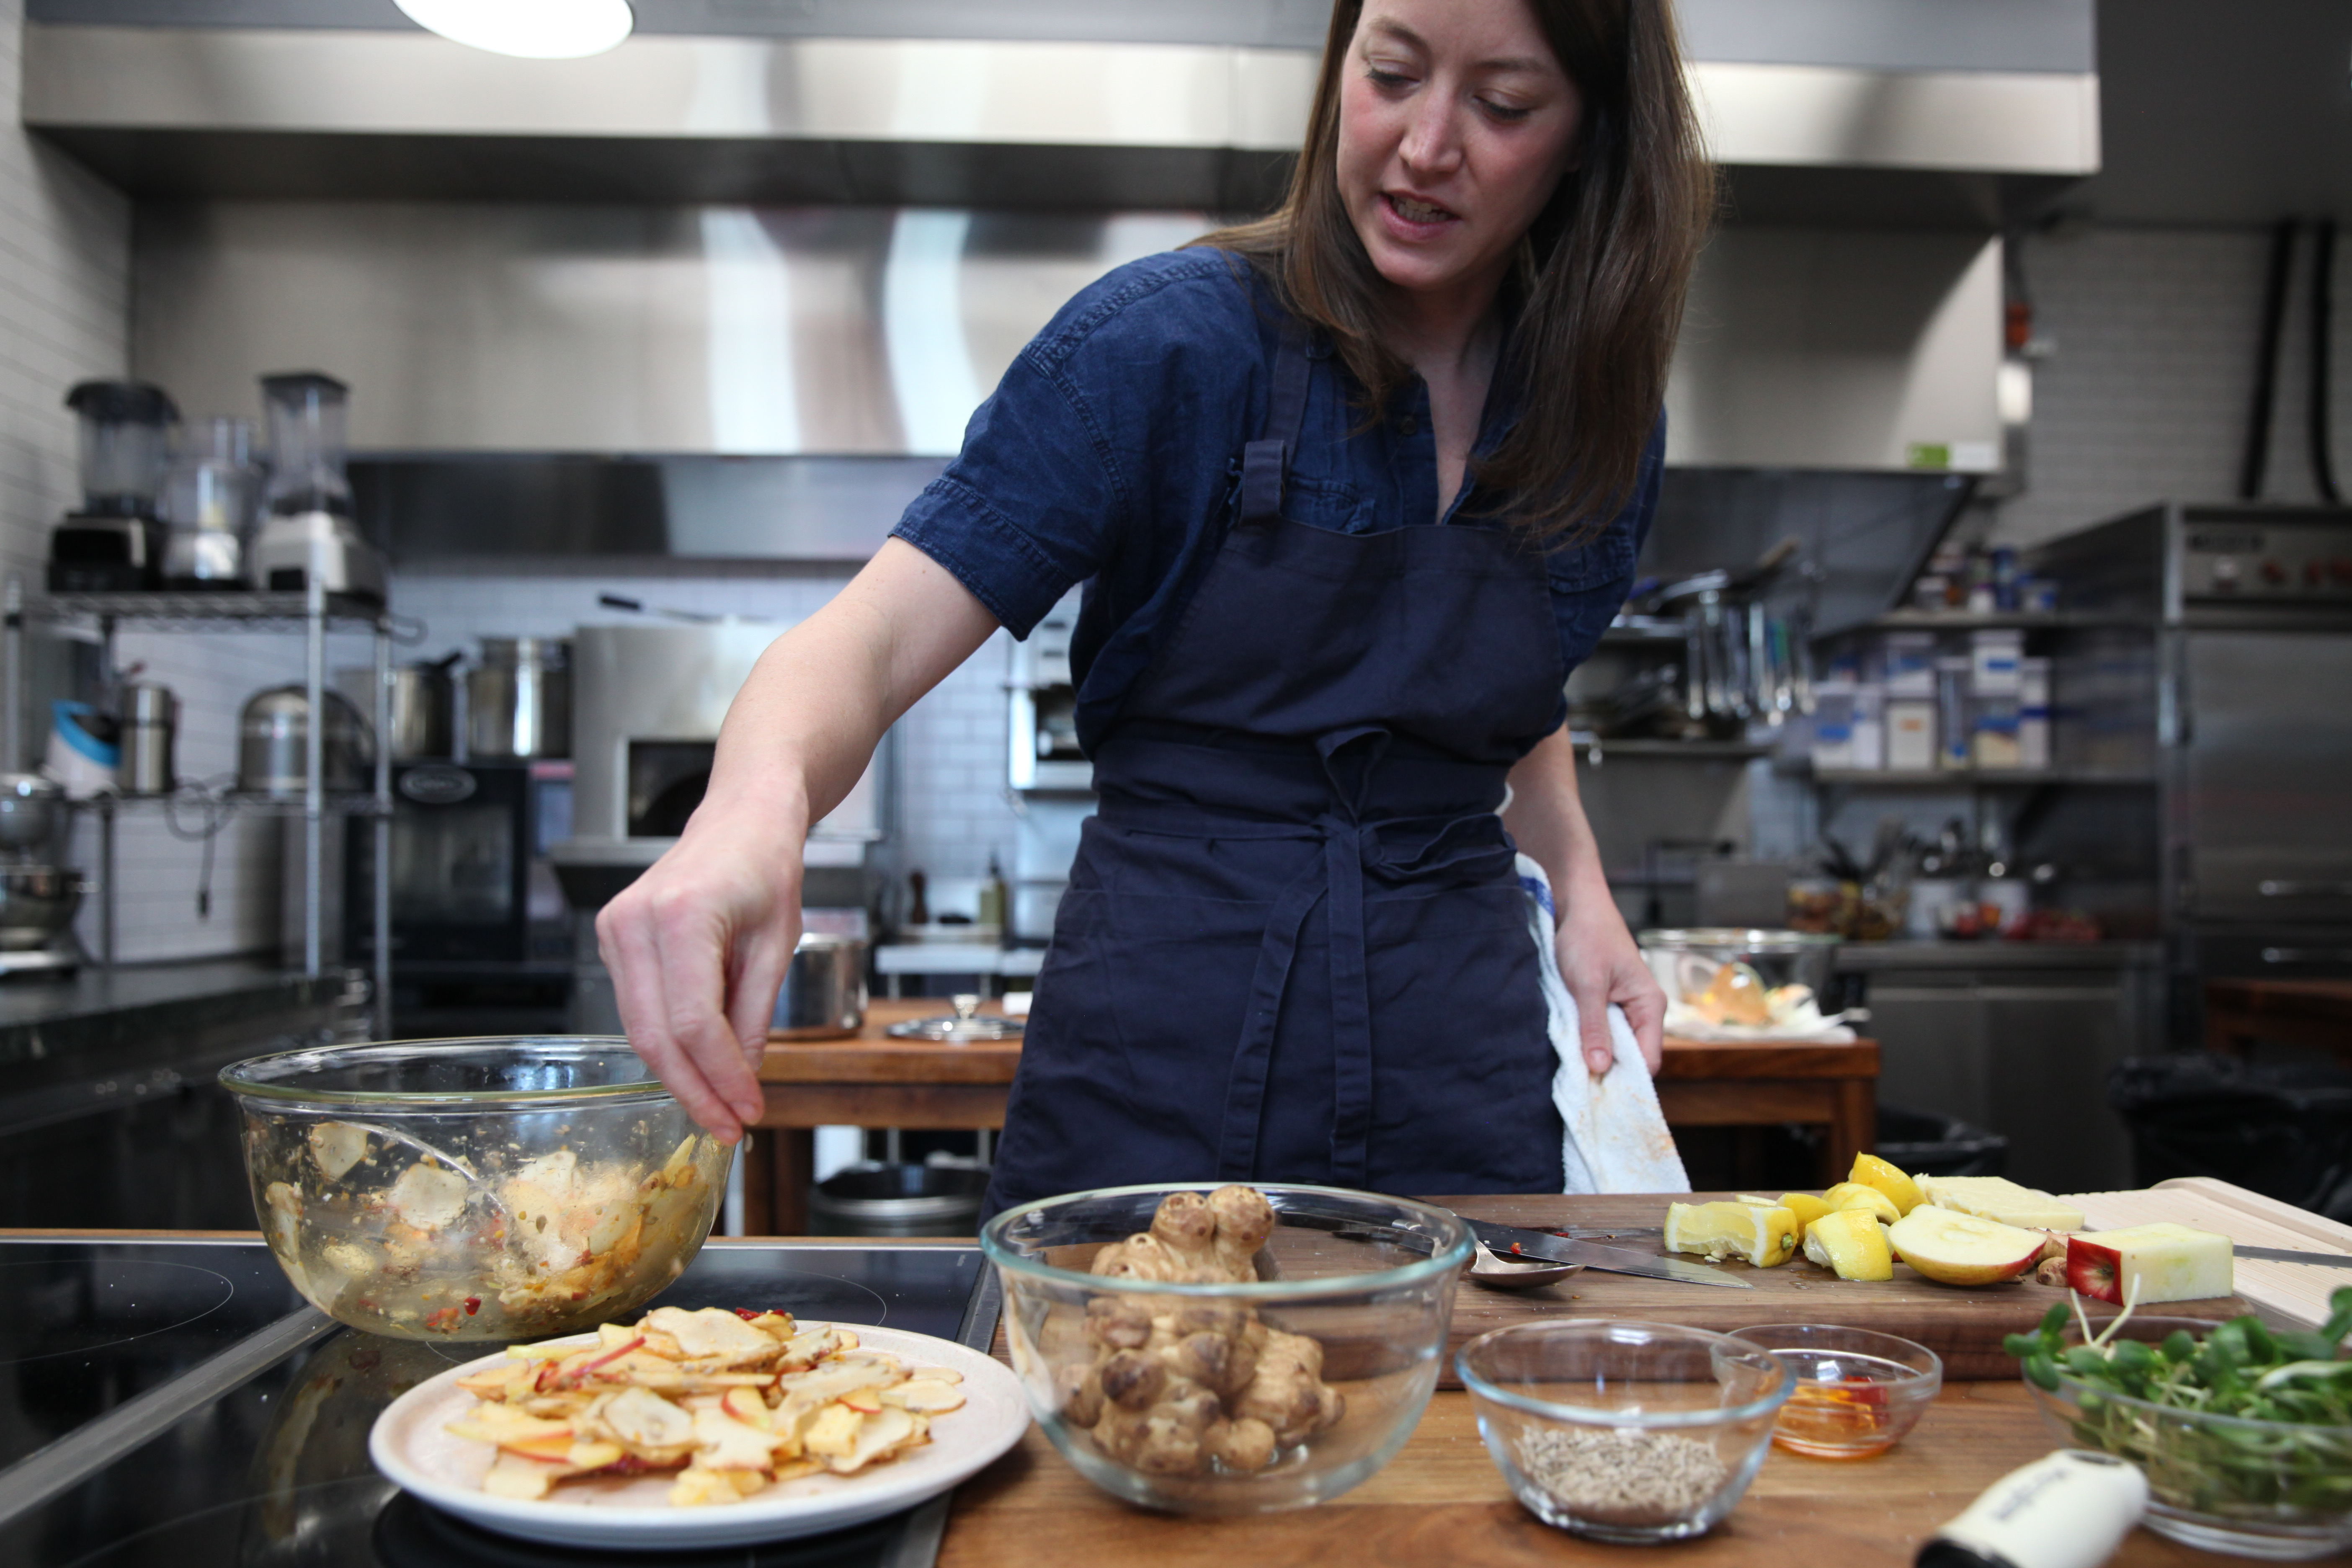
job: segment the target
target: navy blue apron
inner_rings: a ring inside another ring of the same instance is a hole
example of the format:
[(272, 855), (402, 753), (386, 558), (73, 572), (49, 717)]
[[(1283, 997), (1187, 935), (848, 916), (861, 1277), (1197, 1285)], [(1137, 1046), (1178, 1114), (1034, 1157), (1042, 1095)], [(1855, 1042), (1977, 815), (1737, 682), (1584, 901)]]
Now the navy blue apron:
[(1277, 355), (1266, 434), (1245, 447), (1235, 521), (1180, 620), (1095, 752), (1098, 814), (1087, 822), (1036, 994), (989, 1194), (990, 1209), (1098, 1185), (1213, 1179), (1325, 1184), (1402, 1194), (1560, 1191), (1562, 1128), (1549, 1092), (1555, 1062), (1512, 845), (1497, 816), (1509, 768), (1554, 727), (1566, 671), (1540, 555), (1512, 530), (1455, 524), (1352, 535), (1283, 519), (1277, 509), (1310, 374), (1304, 337), (1293, 327)]

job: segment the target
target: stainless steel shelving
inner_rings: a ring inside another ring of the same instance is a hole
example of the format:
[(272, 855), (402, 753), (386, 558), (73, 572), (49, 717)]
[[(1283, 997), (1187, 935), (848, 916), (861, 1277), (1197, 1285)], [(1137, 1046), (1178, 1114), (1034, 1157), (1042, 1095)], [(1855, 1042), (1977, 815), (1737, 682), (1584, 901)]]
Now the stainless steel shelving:
[[(22, 771), (24, 679), (23, 631), (27, 621), (96, 623), (103, 670), (115, 668), (114, 639), (124, 626), (164, 633), (264, 632), (300, 634), (304, 639), (304, 684), (312, 721), (306, 727), (306, 789), (298, 799), (233, 795), (236, 809), (300, 816), (304, 824), (303, 973), (315, 978), (323, 973), (322, 894), (324, 823), (331, 815), (370, 819), (374, 836), (372, 920), (374, 938), (372, 1005), (377, 1038), (391, 1035), (389, 836), (392, 803), (389, 754), (381, 739), (389, 733), (392, 619), (386, 608), (312, 586), (304, 592), (94, 593), (26, 596), (19, 580), (11, 576), (5, 587), (5, 742), (9, 769)], [(330, 792), (324, 788), (323, 758), (326, 637), (331, 633), (371, 633), (373, 657), (374, 778), (371, 793)], [(166, 797), (108, 796), (100, 801), (100, 966), (111, 969), (116, 963), (116, 819), (121, 813)]]

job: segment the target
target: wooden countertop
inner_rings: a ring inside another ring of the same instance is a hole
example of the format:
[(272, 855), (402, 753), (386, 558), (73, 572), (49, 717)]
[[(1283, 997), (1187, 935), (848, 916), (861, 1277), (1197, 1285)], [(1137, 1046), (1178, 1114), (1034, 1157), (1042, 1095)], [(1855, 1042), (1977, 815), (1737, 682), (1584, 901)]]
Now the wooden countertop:
[[(1583, 1541), (1545, 1526), (1518, 1504), (1484, 1448), (1467, 1394), (1439, 1392), (1400, 1455), (1359, 1488), (1320, 1507), (1245, 1519), (1200, 1520), (1152, 1513), (1119, 1503), (1078, 1476), (1034, 1427), (1013, 1452), (961, 1489), (939, 1556), (940, 1568), (1238, 1568), (1349, 1562), (1402, 1568), (1633, 1562), (1640, 1550)], [(1774, 1450), (1729, 1520), (1701, 1541), (1660, 1549), (1660, 1562), (1744, 1568), (1909, 1568), (1921, 1542), (1998, 1478), (2062, 1446), (2031, 1405), (2021, 1382), (1948, 1384), (1912, 1434), (1890, 1454), (1864, 1462), (1815, 1461)], [(2217, 1560), (2141, 1531), (2135, 1531), (2112, 1562), (2123, 1568), (2210, 1567)]]

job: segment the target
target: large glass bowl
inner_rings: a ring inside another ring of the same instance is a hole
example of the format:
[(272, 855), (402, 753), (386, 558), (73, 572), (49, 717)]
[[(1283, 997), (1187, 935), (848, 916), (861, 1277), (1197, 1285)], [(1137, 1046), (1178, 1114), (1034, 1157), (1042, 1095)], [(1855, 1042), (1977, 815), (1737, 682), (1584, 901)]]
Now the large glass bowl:
[(677, 1277), (708, 1237), (726, 1184), (733, 1150), (703, 1133), (622, 1038), (523, 1037), (377, 1043), (284, 1052), (234, 1064), (219, 1075), (240, 1105), (247, 1172), (268, 1246), (297, 1288), (322, 1311), (365, 1331), (414, 1339), (507, 1341), (573, 1332), (630, 1311)]
[[(1171, 1284), (1093, 1275), (1086, 1270), (1101, 1247), (1149, 1229), (1160, 1200), (1177, 1191), (1210, 1194), (1213, 1184), (1103, 1189), (1032, 1203), (1000, 1214), (982, 1230), (982, 1247), (1003, 1282), (1007, 1342), (1034, 1415), (1058, 1450), (1083, 1475), (1111, 1494), (1145, 1506), (1193, 1514), (1248, 1514), (1307, 1506), (1339, 1495), (1379, 1470), (1408, 1438), (1435, 1387), (1459, 1276), (1473, 1252), (1467, 1226), (1443, 1208), (1374, 1194), (1314, 1186), (1255, 1184), (1276, 1211), (1276, 1227), (1257, 1258), (1259, 1279), (1244, 1284)], [(1150, 1319), (1160, 1328), (1214, 1323), (1227, 1313), (1276, 1332), (1307, 1337), (1320, 1348), (1320, 1382), (1338, 1396), (1336, 1417), (1256, 1468), (1239, 1468), (1215, 1458), (1168, 1459), (1164, 1450), (1132, 1447), (1125, 1458), (1086, 1404), (1087, 1374), (1104, 1366), (1108, 1323)]]
[[(2151, 1496), (2145, 1522), (2151, 1531), (2200, 1549), (2231, 1555), (2284, 1561), (2332, 1555), (2352, 1546), (2352, 1427), (2273, 1422), (2210, 1415), (2157, 1405), (2097, 1389), (2065, 1372), (2062, 1364), (2055, 1392), (2025, 1383), (2045, 1419), (2066, 1443), (2125, 1458), (2144, 1471)], [(2217, 1326), (2209, 1321), (2134, 1314), (2116, 1331), (2120, 1337), (2156, 1343), (2180, 1331), (2200, 1341)], [(2063, 1341), (2069, 1348), (2082, 1342), (2079, 1325), (2069, 1325)]]
[(1523, 1505), (1549, 1524), (1580, 1535), (1623, 1543), (1652, 1543), (1700, 1536), (1730, 1513), (1767, 1457), (1777, 1415), (1795, 1386), (1794, 1371), (1762, 1347), (1734, 1337), (1673, 1324), (1592, 1319), (1538, 1321), (1493, 1331), (1470, 1342), (1456, 1356), (1457, 1372), (1471, 1394), (1487, 1451)]

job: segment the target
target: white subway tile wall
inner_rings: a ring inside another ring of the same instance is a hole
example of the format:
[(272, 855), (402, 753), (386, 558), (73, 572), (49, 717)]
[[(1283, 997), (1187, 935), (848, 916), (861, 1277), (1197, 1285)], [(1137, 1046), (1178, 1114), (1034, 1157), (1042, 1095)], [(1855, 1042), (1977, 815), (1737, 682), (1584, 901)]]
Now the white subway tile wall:
[(127, 356), (131, 205), (124, 196), (53, 150), (27, 136), (19, 124), (23, 0), (0, 0), (0, 561), (8, 571), (34, 572), (45, 554), (47, 529), (77, 493), (74, 417), (61, 405), (64, 394), (76, 380), (122, 374)]
[[(131, 204), (121, 194), (23, 132), (18, 123), (22, 0), (0, 0), (0, 569), (37, 591), (49, 529), (78, 495), (75, 420), (61, 400), (75, 381), (125, 374), (129, 334)], [(194, 912), (198, 848), (172, 839), (155, 806), (125, 820), (120, 845), (119, 955), (132, 960), (236, 952), (266, 944), (277, 905), (274, 881), (255, 868), (266, 858), (254, 824), (238, 824), (222, 839), (212, 919), (200, 922)], [(183, 771), (203, 774), (230, 766), (230, 725), (242, 695), (269, 678), (256, 663), (260, 650), (221, 638), (123, 639), (124, 661), (146, 659), (152, 677), (172, 684), (186, 703)], [(94, 874), (98, 862), (94, 823), (84, 821), (77, 832), (76, 862)], [(99, 926), (94, 901), (79, 922), (84, 939), (95, 947)]]
[[(434, 657), (460, 647), (472, 655), (481, 636), (568, 636), (580, 625), (609, 624), (631, 618), (597, 602), (606, 593), (688, 612), (771, 616), (781, 632), (815, 611), (838, 591), (846, 574), (811, 574), (805, 568), (737, 563), (721, 565), (673, 562), (654, 572), (633, 561), (625, 576), (602, 575), (572, 566), (512, 573), (407, 570), (395, 574), (391, 593), (399, 614), (424, 623), (423, 640), (401, 658)], [(882, 865), (895, 875), (919, 868), (933, 877), (975, 878), (983, 874), (992, 850), (1009, 858), (1015, 821), (1005, 797), (1005, 672), (1011, 638), (1001, 632), (903, 717), (897, 728), (895, 810)]]
[[(2021, 545), (2086, 526), (2153, 500), (2234, 498), (2252, 395), (2270, 240), (2265, 231), (2108, 228), (2062, 232), (2027, 240), (2022, 260), (2036, 309), (2036, 331), (2055, 348), (2036, 368), (2027, 489), (2002, 508), (1992, 538)], [(2287, 314), (2269, 458), (2268, 499), (2315, 500), (2305, 436), (2311, 251), (2307, 240), (2299, 251)], [(2332, 408), (2339, 485), (2352, 470), (2352, 397), (2337, 393)], [(2332, 384), (2341, 389), (2352, 373), (2352, 339), (2339, 305)], [(2352, 298), (2352, 246), (2338, 247), (2334, 284), (2338, 300)]]

